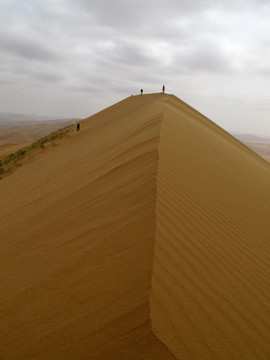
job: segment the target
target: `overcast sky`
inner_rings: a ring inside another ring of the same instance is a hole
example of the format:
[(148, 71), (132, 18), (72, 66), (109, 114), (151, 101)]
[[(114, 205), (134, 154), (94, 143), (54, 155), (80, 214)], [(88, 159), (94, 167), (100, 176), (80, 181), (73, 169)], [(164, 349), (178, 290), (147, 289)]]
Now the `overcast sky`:
[(201, 112), (226, 130), (270, 135), (270, 0), (72, 0), (0, 0), (0, 112), (32, 113), (73, 117), (86, 117), (133, 94), (138, 94), (142, 87), (145, 93), (160, 92), (163, 84), (167, 85), (166, 92), (174, 94)]

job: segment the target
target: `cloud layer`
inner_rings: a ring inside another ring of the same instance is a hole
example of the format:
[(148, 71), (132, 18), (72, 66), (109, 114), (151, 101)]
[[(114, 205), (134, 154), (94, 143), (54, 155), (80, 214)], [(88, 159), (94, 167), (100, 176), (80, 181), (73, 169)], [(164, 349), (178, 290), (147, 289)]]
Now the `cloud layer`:
[(183, 99), (226, 129), (270, 134), (268, 97), (270, 85), (268, 79), (270, 72), (269, 54), (270, 50), (270, 26), (269, 22), (270, 8), (268, 1), (260, 0), (217, 1), (151, 0), (147, 1), (137, 0), (101, 0), (97, 1), (79, 0), (75, 2), (70, 0), (26, 0), (22, 1), (2, 0), (0, 4), (0, 76), (1, 90), (0, 111), (29, 113), (34, 112), (52, 115), (87, 116), (131, 94), (138, 93), (141, 87), (146, 92), (159, 92), (164, 82), (168, 91)]

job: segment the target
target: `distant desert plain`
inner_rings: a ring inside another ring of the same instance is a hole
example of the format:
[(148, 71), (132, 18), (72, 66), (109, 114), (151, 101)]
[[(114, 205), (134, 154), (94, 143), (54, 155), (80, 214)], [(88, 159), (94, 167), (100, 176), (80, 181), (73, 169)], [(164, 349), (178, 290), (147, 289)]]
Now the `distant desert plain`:
[[(11, 172), (0, 180), (0, 314), (0, 358), (4, 360), (162, 360), (269, 360), (270, 356), (270, 168), (266, 153), (264, 159), (191, 107), (173, 95), (161, 94), (150, 94), (130, 97), (80, 122), (81, 130), (77, 132), (74, 125), (37, 149), (28, 145), (33, 141), (27, 137), (21, 142), (29, 146)], [(14, 140), (9, 140), (9, 146), (18, 146)], [(4, 160), (10, 149), (1, 155)]]
[(76, 119), (40, 120), (35, 120), (35, 117), (27, 116), (19, 114), (10, 114), (0, 113), (0, 159), (10, 154), (17, 151), (25, 146), (29, 145), (35, 141), (49, 134), (73, 123), (77, 120)]
[(254, 151), (270, 163), (270, 137), (256, 136), (254, 136), (246, 134), (235, 134), (235, 137), (245, 144)]

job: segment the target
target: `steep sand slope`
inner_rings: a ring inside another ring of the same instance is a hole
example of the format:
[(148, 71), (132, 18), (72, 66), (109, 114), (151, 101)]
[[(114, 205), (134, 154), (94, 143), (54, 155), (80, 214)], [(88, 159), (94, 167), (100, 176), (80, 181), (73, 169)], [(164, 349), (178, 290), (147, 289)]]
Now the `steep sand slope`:
[(0, 182), (0, 267), (0, 334), (1, 359), (151, 359), (270, 359), (269, 244), (269, 194), (270, 174), (269, 165), (253, 152), (191, 108), (172, 96), (161, 94), (131, 97), (82, 122), (82, 131), (62, 140), (58, 146), (53, 147)]
[(180, 359), (270, 359), (270, 198), (270, 166), (239, 142), (177, 99), (170, 98), (164, 114), (159, 145), (159, 157), (157, 182), (156, 233), (151, 302), (151, 316), (154, 332), (172, 351)]
[(1, 226), (0, 230), (1, 246), (1, 279), (0, 283), (1, 309), (1, 359), (134, 359), (134, 353), (137, 359), (174, 359), (170, 352), (151, 334), (149, 302), (154, 240), (157, 152), (162, 114), (162, 105), (146, 98), (136, 98), (120, 103), (82, 123), (82, 130), (55, 147), (47, 150), (41, 157), (17, 170), (13, 175), (1, 181)]

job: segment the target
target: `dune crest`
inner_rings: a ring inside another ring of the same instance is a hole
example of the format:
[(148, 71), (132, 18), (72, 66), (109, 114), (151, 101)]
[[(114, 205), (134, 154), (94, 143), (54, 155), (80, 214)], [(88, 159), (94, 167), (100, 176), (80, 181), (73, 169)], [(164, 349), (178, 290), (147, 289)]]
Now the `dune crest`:
[(59, 141), (59, 146), (48, 148), (44, 153), (17, 169), (15, 173), (0, 182), (1, 206), (0, 210), (1, 266), (0, 290), (1, 332), (0, 345), (2, 359), (91, 359), (95, 360), (144, 359), (265, 359), (270, 357), (269, 254), (269, 200), (270, 167), (264, 160), (188, 105), (171, 95), (154, 94), (131, 97), (81, 122), (81, 131)]

